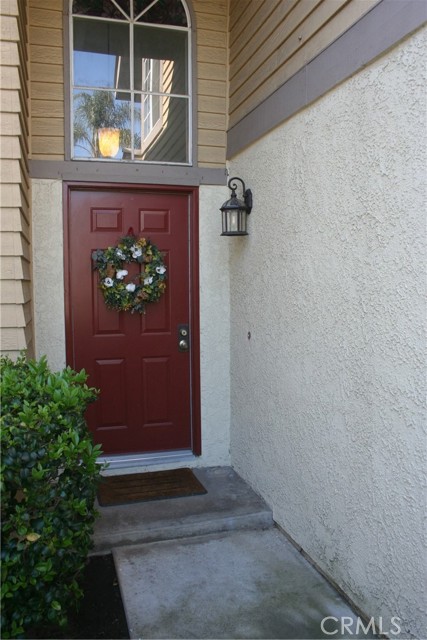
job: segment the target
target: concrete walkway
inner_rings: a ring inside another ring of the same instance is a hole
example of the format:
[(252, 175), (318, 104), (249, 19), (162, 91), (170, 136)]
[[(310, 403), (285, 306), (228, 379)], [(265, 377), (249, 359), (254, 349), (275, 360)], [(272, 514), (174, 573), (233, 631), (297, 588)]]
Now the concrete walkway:
[[(229, 468), (196, 470), (197, 475), (208, 490), (206, 495), (125, 506), (103, 508), (96, 535), (98, 553), (112, 548), (131, 638), (207, 639), (220, 638), (294, 638), (367, 638), (373, 635), (356, 632), (357, 616), (336, 591), (302, 556), (278, 529), (273, 526), (272, 515), (265, 503)], [(348, 632), (341, 633), (341, 621), (344, 616)], [(110, 531), (111, 538), (108, 542), (108, 527), (119, 527)], [(322, 619), (329, 617), (323, 624), (326, 634), (322, 630)]]

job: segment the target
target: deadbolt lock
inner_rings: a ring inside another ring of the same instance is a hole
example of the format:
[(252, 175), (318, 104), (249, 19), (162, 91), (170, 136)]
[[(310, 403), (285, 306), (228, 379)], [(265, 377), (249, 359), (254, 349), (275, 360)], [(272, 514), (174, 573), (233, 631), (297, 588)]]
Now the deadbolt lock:
[(178, 325), (178, 347), (179, 351), (184, 352), (188, 351), (189, 349), (189, 329), (188, 325)]

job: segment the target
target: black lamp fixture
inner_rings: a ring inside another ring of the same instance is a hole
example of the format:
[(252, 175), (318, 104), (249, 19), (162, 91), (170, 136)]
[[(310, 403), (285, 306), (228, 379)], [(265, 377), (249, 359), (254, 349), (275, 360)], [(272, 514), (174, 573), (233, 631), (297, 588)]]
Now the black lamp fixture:
[[(253, 201), (251, 189), (246, 189), (243, 180), (237, 177), (229, 178), (228, 187), (232, 191), (231, 198), (224, 203), (220, 209), (222, 216), (222, 236), (237, 236), (248, 235), (247, 228), (247, 215), (251, 213)], [(236, 193), (237, 186), (235, 182), (237, 179), (242, 185), (243, 201), (238, 199)]]

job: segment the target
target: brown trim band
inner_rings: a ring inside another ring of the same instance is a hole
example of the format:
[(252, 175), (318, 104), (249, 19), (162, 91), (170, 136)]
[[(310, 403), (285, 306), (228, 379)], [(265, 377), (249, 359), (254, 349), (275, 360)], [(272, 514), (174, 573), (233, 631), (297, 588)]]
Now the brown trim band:
[(189, 186), (210, 185), (226, 185), (226, 169), (222, 169), (171, 165), (151, 165), (128, 163), (118, 163), (87, 161), (67, 161), (29, 160), (30, 178), (55, 179), (66, 181), (83, 180), (90, 182), (97, 182), (145, 184), (181, 185)]
[(365, 15), (253, 110), (230, 129), (227, 136), (227, 158), (228, 160), (261, 137), (368, 64), (424, 24), (427, 20), (427, 2), (423, 0), (382, 0)]

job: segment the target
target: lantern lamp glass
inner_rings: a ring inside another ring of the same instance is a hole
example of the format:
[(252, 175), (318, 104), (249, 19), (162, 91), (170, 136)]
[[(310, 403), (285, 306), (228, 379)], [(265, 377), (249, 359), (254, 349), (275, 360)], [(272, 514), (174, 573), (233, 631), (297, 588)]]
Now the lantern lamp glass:
[(248, 235), (246, 223), (247, 221), (247, 214), (246, 209), (234, 208), (230, 209), (224, 208), (222, 211), (222, 236)]

